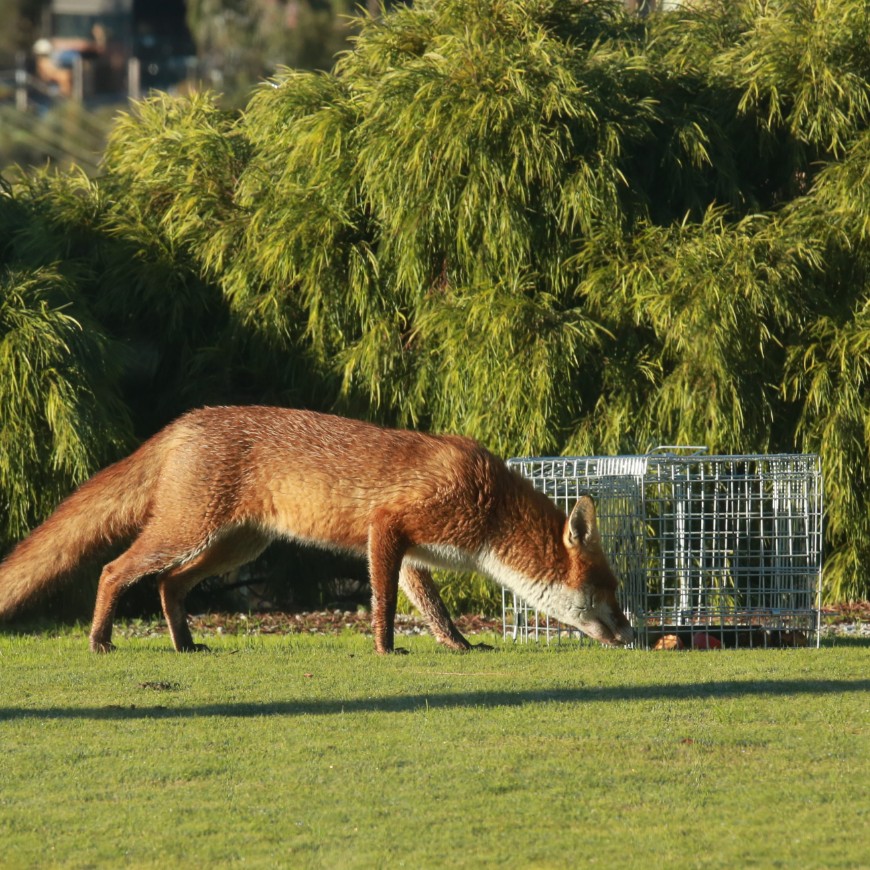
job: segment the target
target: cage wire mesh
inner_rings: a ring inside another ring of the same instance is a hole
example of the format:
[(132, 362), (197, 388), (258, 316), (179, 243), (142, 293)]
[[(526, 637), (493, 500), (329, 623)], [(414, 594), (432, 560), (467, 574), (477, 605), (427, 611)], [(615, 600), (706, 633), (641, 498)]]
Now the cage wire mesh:
[[(643, 456), (554, 458), (517, 458), (508, 463), (568, 513), (582, 493), (595, 498), (602, 544), (621, 583), (620, 600), (637, 634), (636, 646), (777, 647), (819, 645), (822, 547), (822, 477), (818, 455), (762, 455), (706, 456), (703, 448), (663, 447)], [(520, 641), (583, 638), (582, 634), (561, 624), (505, 590), (502, 595), (503, 637)]]

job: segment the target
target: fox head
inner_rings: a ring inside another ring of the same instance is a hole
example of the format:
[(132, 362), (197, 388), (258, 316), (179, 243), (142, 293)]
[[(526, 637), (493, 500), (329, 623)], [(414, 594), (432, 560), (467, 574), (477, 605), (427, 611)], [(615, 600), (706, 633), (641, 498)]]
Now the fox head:
[(567, 624), (577, 628), (599, 642), (610, 645), (621, 645), (633, 642), (634, 631), (617, 601), (616, 594), (618, 582), (602, 549), (594, 501), (588, 496), (581, 496), (566, 521), (563, 536), (563, 544), (567, 553), (569, 565), (568, 575), (563, 579), (563, 593), (556, 596), (555, 616)]

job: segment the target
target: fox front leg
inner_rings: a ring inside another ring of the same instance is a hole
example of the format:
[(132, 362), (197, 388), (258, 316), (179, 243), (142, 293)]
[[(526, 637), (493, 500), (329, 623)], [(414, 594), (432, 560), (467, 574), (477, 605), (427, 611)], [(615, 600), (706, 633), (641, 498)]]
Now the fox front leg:
[(369, 569), (372, 592), (372, 625), (376, 652), (380, 654), (398, 653), (405, 654), (407, 650), (400, 648), (394, 648), (394, 626), (399, 584), (399, 575), (403, 557), (407, 544), (397, 527), (384, 518), (381, 522), (374, 522), (369, 530), (368, 553)]
[(406, 563), (402, 565), (399, 581), (401, 587), (413, 605), (426, 620), (433, 635), (437, 641), (450, 649), (458, 651), (483, 650), (492, 650), (488, 644), (472, 644), (460, 633), (450, 616), (429, 570)]

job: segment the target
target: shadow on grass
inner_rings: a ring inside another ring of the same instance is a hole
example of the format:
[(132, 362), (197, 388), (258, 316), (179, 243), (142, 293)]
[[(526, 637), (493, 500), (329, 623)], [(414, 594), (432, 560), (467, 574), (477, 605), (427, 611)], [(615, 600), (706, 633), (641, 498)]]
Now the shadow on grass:
[(179, 707), (161, 705), (85, 707), (30, 708), (0, 707), (0, 721), (16, 719), (122, 719), (153, 718), (186, 719), (202, 717), (322, 716), (363, 712), (402, 713), (429, 709), (520, 707), (524, 705), (547, 703), (641, 702), (655, 700), (689, 701), (761, 696), (784, 697), (802, 695), (841, 695), (870, 692), (870, 679), (852, 681), (834, 680), (780, 681), (730, 681), (680, 685), (623, 686), (544, 690), (462, 692), (402, 695), (383, 697), (336, 700), (294, 700), (264, 703), (234, 703)]

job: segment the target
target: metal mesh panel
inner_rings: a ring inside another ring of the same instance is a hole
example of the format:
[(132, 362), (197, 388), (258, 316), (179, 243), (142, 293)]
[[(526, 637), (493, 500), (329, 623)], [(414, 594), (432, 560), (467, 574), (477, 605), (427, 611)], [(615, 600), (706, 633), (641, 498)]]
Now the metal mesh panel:
[[(622, 581), (621, 602), (638, 635), (638, 645), (648, 647), (671, 635), (686, 647), (705, 634), (721, 647), (818, 645), (821, 567), (822, 485), (819, 459), (816, 455), (711, 456), (656, 452), (643, 456), (511, 460), (509, 464), (568, 512), (580, 494), (589, 493), (596, 499), (602, 542), (613, 568)], [(532, 609), (511, 593), (503, 592), (503, 633), (518, 640), (579, 635)]]

